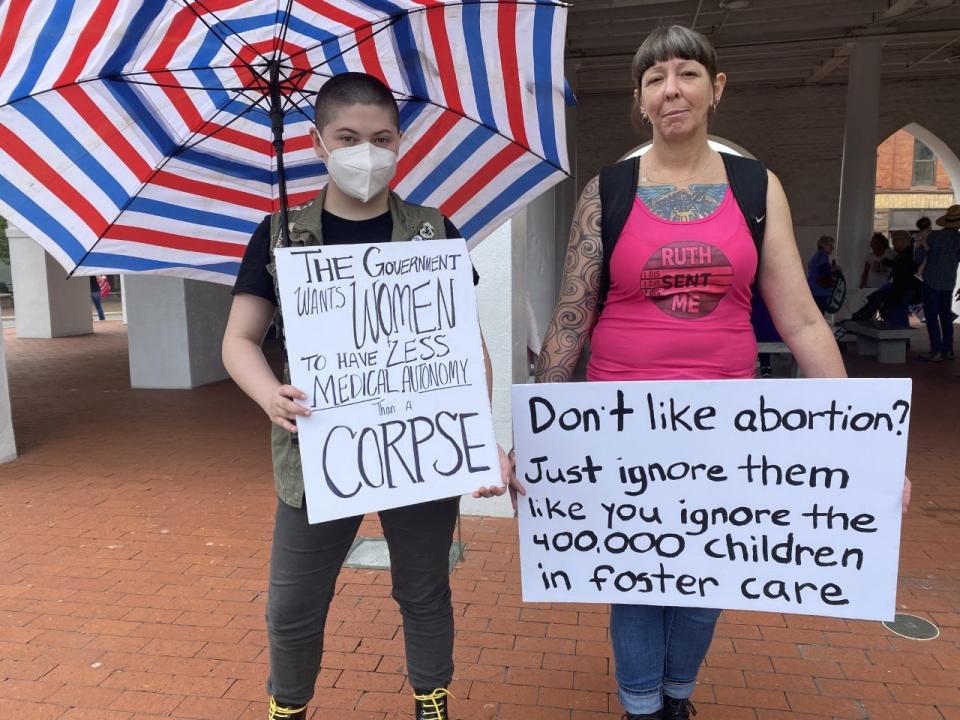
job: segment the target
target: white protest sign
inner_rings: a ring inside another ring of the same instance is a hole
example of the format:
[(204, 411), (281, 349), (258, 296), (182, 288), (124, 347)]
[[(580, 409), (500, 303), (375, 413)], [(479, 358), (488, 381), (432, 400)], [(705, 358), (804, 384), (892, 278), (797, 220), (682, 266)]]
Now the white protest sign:
[(518, 476), (529, 494), (518, 506), (523, 597), (526, 601), (627, 603), (744, 609), (883, 620), (894, 618), (903, 482), (912, 384), (906, 379), (812, 379), (574, 383), (513, 386), (513, 416)]
[(463, 494), (501, 481), (486, 383), (471, 266), (464, 239), (372, 244), (317, 246), (278, 249), (276, 261), (291, 383), (306, 393), (312, 415), (297, 422), (309, 522), (313, 523)]

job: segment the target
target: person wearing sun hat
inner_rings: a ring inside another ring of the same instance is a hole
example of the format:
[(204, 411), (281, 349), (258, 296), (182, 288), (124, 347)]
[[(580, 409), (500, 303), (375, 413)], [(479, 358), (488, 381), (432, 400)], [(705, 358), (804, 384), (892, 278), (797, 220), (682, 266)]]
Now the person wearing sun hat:
[(924, 360), (935, 362), (954, 359), (952, 302), (960, 259), (960, 205), (950, 205), (944, 215), (936, 219), (936, 224), (942, 228), (919, 239), (915, 252), (917, 262), (923, 264), (923, 306), (930, 343), (929, 353), (920, 357)]

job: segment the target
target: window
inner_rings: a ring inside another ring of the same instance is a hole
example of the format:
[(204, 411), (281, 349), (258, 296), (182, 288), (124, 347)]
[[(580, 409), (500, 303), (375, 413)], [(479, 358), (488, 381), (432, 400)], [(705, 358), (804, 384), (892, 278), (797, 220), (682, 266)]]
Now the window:
[(914, 147), (912, 186), (935, 186), (936, 164), (935, 153), (919, 140), (915, 140)]

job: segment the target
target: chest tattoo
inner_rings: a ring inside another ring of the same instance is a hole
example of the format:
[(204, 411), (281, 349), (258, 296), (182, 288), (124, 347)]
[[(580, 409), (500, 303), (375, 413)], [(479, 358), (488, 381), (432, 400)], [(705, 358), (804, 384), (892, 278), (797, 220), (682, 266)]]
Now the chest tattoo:
[(725, 196), (728, 185), (724, 183), (717, 184), (695, 184), (681, 190), (672, 185), (643, 186), (637, 188), (637, 195), (648, 210), (658, 217), (675, 222), (689, 222), (704, 218), (712, 214), (719, 206)]

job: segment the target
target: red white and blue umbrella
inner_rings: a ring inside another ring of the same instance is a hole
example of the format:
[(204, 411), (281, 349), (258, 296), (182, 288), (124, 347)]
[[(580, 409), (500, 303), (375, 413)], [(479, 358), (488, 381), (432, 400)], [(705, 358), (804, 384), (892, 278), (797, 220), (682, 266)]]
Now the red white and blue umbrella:
[[(309, 136), (316, 91), (331, 75), (358, 70), (380, 77), (399, 98), (404, 139), (394, 189), (409, 201), (439, 207), (474, 245), (526, 203), (568, 175), (564, 117), (563, 50), (567, 9), (553, 1), (331, 0), (0, 0), (0, 212), (74, 273), (149, 272), (230, 283), (236, 274), (247, 240), (265, 214), (279, 210), (282, 177), (292, 206), (310, 200), (325, 181), (325, 169), (313, 152)], [(278, 156), (271, 127), (271, 99), (282, 116), (284, 151)]]

